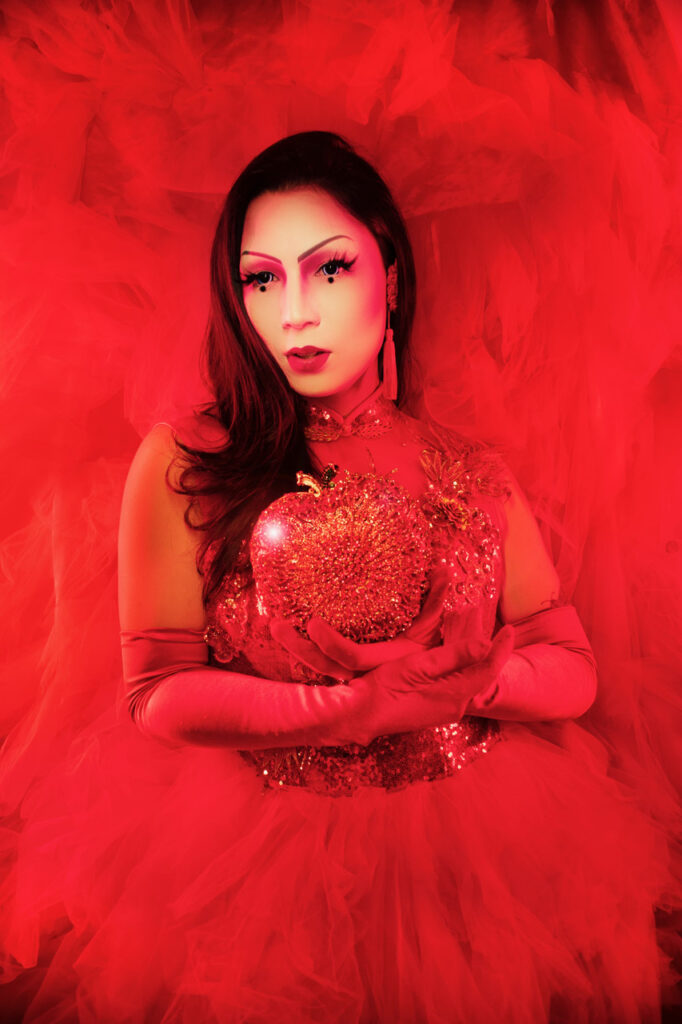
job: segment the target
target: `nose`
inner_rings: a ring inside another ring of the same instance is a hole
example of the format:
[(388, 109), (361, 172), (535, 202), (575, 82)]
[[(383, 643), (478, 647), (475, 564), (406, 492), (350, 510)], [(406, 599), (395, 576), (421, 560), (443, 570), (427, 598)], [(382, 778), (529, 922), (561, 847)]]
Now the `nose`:
[(301, 329), (309, 325), (318, 325), (320, 321), (319, 315), (313, 305), (309, 294), (300, 278), (291, 274), (282, 291), (282, 305), (281, 312), (283, 328)]

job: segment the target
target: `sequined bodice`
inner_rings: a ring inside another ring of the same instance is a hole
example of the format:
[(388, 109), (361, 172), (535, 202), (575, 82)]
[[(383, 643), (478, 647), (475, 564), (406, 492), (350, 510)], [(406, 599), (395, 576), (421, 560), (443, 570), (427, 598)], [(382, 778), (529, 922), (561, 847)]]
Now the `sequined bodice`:
[[(329, 685), (334, 682), (297, 661), (270, 637), (269, 622), (274, 615), (283, 615), (303, 630), (310, 615), (319, 615), (357, 642), (387, 639), (403, 631), (418, 614), (436, 564), (447, 567), (449, 583), (444, 602), (441, 637), (447, 643), (460, 615), (474, 604), (481, 607), (485, 631), (492, 633), (500, 583), (501, 557), (499, 506), (506, 487), (496, 461), (481, 447), (461, 442), (418, 423), (402, 421), (403, 448), (419, 453), (422, 486), (404, 487), (399, 464), (392, 472), (352, 472), (330, 462), (319, 476), (298, 475), (302, 490), (288, 494), (263, 510), (248, 541), (244, 541), (233, 571), (227, 575), (209, 606), (206, 636), (215, 663), (233, 671), (315, 685)], [(416, 781), (450, 776), (486, 751), (500, 737), (497, 722), (467, 716), (460, 722), (375, 740), (367, 746), (307, 747), (241, 752), (269, 787), (302, 786), (333, 795), (349, 794), (366, 785), (396, 789)]]

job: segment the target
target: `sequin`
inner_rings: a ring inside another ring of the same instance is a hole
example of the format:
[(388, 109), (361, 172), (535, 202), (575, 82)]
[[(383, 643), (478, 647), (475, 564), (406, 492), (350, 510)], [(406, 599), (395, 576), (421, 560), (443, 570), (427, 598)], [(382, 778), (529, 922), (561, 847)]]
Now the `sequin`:
[(497, 597), (499, 569), (501, 562), (501, 536), (489, 513), (477, 501), (483, 494), (495, 498), (508, 497), (509, 489), (493, 459), (480, 446), (461, 446), (457, 453), (434, 449), (424, 449), (421, 454), (421, 464), (429, 483), (422, 497), (422, 507), (426, 516), (434, 526), (450, 526), (449, 537), (443, 542), (447, 553), (444, 559), (450, 570), (450, 585), (445, 601), (446, 610), (450, 611), (478, 603), (482, 600), (491, 601)]
[(364, 438), (372, 438), (380, 436), (390, 430), (398, 414), (396, 406), (378, 390), (376, 396), (369, 406), (349, 420), (313, 401), (306, 403), (307, 421), (304, 427), (304, 435), (308, 440), (321, 441), (332, 441), (352, 435)]
[[(484, 621), (492, 622), (499, 591), (502, 555), (501, 537), (490, 513), (491, 504), (509, 492), (495, 460), (480, 446), (452, 444), (434, 433), (420, 455), (426, 485), (419, 499), (413, 498), (386, 474), (353, 474), (329, 464), (319, 479), (300, 474), (298, 483), (309, 491), (288, 493), (264, 510), (232, 573), (227, 576), (210, 606), (206, 638), (215, 661), (243, 671), (315, 685), (333, 685), (336, 681), (320, 675), (275, 647), (267, 629), (272, 614), (284, 614), (301, 629), (311, 614), (318, 614), (359, 643), (394, 636), (406, 628), (416, 615), (435, 565), (447, 566), (450, 579), (445, 598), (441, 639), (445, 642), (457, 633), (457, 621), (467, 606), (484, 606)], [(487, 753), (504, 735), (496, 721), (466, 716), (460, 721), (435, 728), (376, 738), (366, 748), (353, 743), (342, 747), (301, 747), (239, 752), (261, 777), (265, 789), (280, 790), (296, 786), (332, 796), (350, 795), (366, 785), (391, 789), (451, 777)], [(352, 433), (390, 428), (396, 408), (388, 401), (384, 409), (367, 408), (352, 424)], [(318, 420), (313, 406), (313, 424), (338, 438), (339, 424), (321, 406)], [(281, 658), (279, 670), (272, 661)]]
[(256, 522), (251, 539), (251, 557), (260, 614), (285, 617), (303, 631), (312, 615), (322, 617), (345, 636), (362, 643), (392, 638), (407, 629), (418, 614), (428, 582), (432, 556), (430, 528), (418, 504), (404, 488), (386, 476), (342, 472), (336, 477), (324, 472), (325, 487), (301, 473), (298, 479), (312, 490), (285, 494), (265, 509)]
[(398, 790), (418, 782), (430, 782), (452, 776), (487, 753), (502, 737), (498, 723), (487, 719), (464, 717), (461, 721), (429, 729), (376, 738), (366, 747), (351, 745), (339, 747), (304, 747), (278, 750), (242, 751), (240, 756), (261, 775), (265, 788), (304, 787), (318, 793), (331, 796), (349, 796), (362, 787), (382, 787), (388, 790)]

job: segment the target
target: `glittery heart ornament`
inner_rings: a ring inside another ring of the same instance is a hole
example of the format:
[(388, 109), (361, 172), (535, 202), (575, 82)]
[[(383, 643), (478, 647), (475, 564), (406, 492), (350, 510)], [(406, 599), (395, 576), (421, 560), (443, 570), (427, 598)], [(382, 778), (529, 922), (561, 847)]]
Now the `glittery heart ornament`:
[(359, 643), (390, 639), (408, 628), (420, 611), (423, 595), (428, 586), (432, 554), (430, 524), (409, 492), (386, 475), (353, 473), (344, 470), (335, 477), (337, 466), (327, 466), (320, 483), (309, 474), (299, 473), (296, 482), (309, 490), (285, 494), (265, 509), (256, 522), (250, 542), (251, 559), (259, 611), (266, 616), (286, 618), (302, 631), (311, 617), (320, 616), (343, 635)]

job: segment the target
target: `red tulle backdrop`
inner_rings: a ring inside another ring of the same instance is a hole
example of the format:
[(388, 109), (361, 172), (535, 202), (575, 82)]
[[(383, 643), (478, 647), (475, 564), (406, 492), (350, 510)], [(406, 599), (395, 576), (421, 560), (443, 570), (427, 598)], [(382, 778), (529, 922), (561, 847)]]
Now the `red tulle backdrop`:
[(33, 782), (65, 751), (74, 735), (121, 695), (115, 586), (117, 516), (126, 469), (142, 433), (204, 397), (197, 364), (207, 307), (208, 255), (217, 213), (232, 180), (253, 154), (283, 135), (311, 128), (333, 129), (348, 138), (386, 177), (406, 217), (415, 249), (420, 290), (409, 404), (469, 433), (501, 443), (535, 507), (558, 564), (566, 599), (576, 602), (599, 657), (602, 689), (586, 721), (612, 753), (611, 772), (634, 786), (642, 805), (676, 835), (682, 632), (681, 426), (682, 170), (681, 98), (682, 8), (673, 0), (428, 2), (383, 0), (262, 0), (251, 3), (7, 0), (1, 16), (0, 308), (2, 317), (0, 442), (3, 451), (1, 576), (3, 592), (0, 792), (10, 823)]

